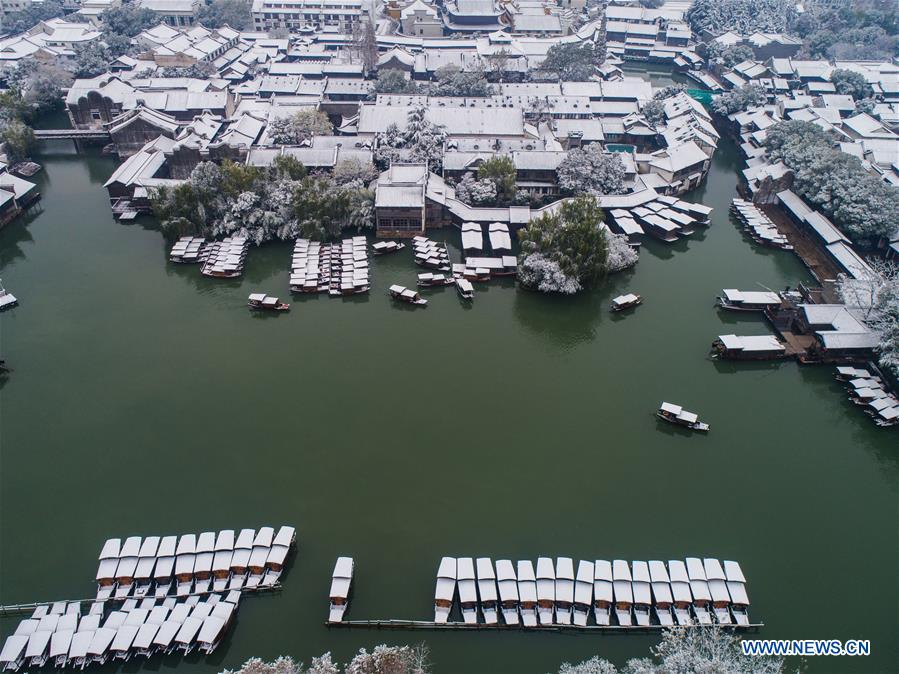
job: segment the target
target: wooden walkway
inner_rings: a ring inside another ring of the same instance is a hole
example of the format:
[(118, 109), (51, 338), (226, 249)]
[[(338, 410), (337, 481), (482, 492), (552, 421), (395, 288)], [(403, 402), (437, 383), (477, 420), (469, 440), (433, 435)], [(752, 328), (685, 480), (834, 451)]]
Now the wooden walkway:
[[(540, 625), (532, 627), (517, 625), (498, 624), (494, 625), (462, 623), (458, 622), (438, 623), (428, 621), (394, 620), (364, 620), (333, 622), (326, 621), (325, 625), (329, 627), (363, 628), (374, 629), (429, 630), (452, 631), (517, 631), (566, 632), (596, 632), (645, 633), (666, 629), (663, 625), (635, 626), (612, 625), (606, 626), (592, 625), (588, 626), (566, 625)], [(720, 627), (745, 631), (755, 631), (764, 626), (764, 623), (752, 623), (748, 625), (724, 625)], [(704, 627), (694, 624), (689, 627)]]
[(58, 139), (85, 140), (109, 140), (110, 136), (107, 130), (101, 129), (34, 129), (35, 138), (39, 140)]

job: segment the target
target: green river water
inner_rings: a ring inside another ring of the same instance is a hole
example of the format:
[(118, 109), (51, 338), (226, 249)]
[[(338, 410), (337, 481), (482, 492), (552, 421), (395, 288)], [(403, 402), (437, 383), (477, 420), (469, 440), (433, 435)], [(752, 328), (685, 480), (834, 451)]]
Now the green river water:
[[(733, 144), (722, 142), (707, 183), (691, 197), (714, 207), (711, 227), (672, 247), (649, 240), (635, 269), (611, 278), (603, 288), (570, 299), (519, 292), (511, 281), (477, 287), (473, 306), (464, 306), (451, 288), (430, 292), (424, 311), (395, 306), (385, 293), (390, 283), (413, 284), (416, 272), (409, 250), (373, 260), (373, 292), (359, 299), (295, 298), (289, 315), (252, 315), (244, 304), (250, 291), (288, 295), (289, 243), (251, 249), (244, 278), (231, 282), (205, 279), (196, 267), (170, 265), (162, 236), (149, 223), (119, 224), (112, 219), (103, 183), (115, 167), (113, 160), (60, 143), (41, 154), (41, 209), (0, 230), (0, 278), (21, 304), (1, 317), (2, 355), (14, 369), (0, 388), (0, 604), (91, 596), (99, 548), (108, 536), (167, 534), (290, 523), (298, 527), (298, 550), (279, 594), (247, 597), (226, 640), (209, 659), (170, 657), (122, 665), (121, 670), (214, 672), (254, 655), (308, 658), (328, 650), (343, 661), (361, 646), (428, 641), (437, 673), (544, 672), (597, 653), (618, 662), (645, 654), (658, 637), (644, 635), (406, 632), (326, 629), (327, 590), (335, 557), (348, 554), (356, 559), (355, 589), (348, 618), (430, 618), (435, 571), (441, 555), (653, 559), (711, 556), (739, 560), (749, 581), (752, 619), (765, 622), (760, 637), (871, 639), (871, 657), (808, 661), (809, 672), (889, 672), (897, 670), (897, 467), (897, 434), (876, 426), (847, 400), (831, 368), (778, 364), (721, 364), (708, 359), (709, 345), (718, 334), (767, 332), (761, 318), (723, 315), (712, 304), (721, 287), (777, 289), (809, 279), (800, 261), (790, 253), (758, 250), (727, 218), (739, 163)], [(713, 425), (708, 436), (689, 435), (657, 422), (653, 412), (663, 398), (683, 404)], [(609, 298), (627, 290), (644, 294), (645, 305), (621, 319), (608, 313)], [(444, 233), (457, 248), (458, 231)], [(2, 620), (3, 637), (16, 624)]]

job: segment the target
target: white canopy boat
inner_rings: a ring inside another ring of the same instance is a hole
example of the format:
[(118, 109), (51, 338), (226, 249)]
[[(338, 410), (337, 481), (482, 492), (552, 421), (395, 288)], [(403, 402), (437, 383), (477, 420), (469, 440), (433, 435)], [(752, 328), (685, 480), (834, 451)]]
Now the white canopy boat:
[(234, 610), (234, 605), (228, 602), (219, 602), (213, 609), (209, 616), (204, 619), (197, 638), (198, 649), (208, 654), (212, 653), (219, 644), (230, 621)]
[(501, 609), (504, 621), (508, 625), (519, 625), (519, 620), (518, 608), (519, 602), (517, 579), (514, 566), (510, 560), (503, 559), (496, 562), (497, 585), (501, 604)]
[(743, 291), (735, 289), (723, 289), (722, 295), (717, 298), (716, 302), (718, 306), (724, 309), (739, 311), (763, 311), (769, 308), (779, 307), (783, 301), (778, 293), (770, 291)]
[(86, 658), (88, 662), (103, 664), (107, 658), (109, 648), (117, 632), (117, 628), (103, 626), (94, 632), (90, 643), (87, 649)]
[(562, 625), (570, 625), (572, 620), (572, 614), (574, 599), (575, 582), (573, 560), (566, 557), (558, 557), (556, 561), (555, 600), (555, 615), (556, 623)]
[(230, 565), (231, 577), (228, 586), (228, 590), (238, 590), (244, 587), (247, 577), (249, 561), (255, 536), (255, 529), (242, 529), (239, 533), (236, 540)]
[(669, 560), (668, 567), (671, 589), (673, 597), (673, 610), (676, 623), (680, 626), (692, 625), (693, 621), (690, 614), (693, 599), (686, 567), (682, 560)]
[(105, 599), (110, 597), (114, 588), (116, 570), (118, 566), (121, 544), (121, 539), (115, 538), (106, 540), (99, 556), (99, 563), (96, 578), (98, 586), (97, 599)]
[(45, 614), (39, 621), (37, 626), (34, 631), (35, 632), (46, 631), (51, 632), (55, 631), (59, 622), (61, 617), (60, 614)]
[(274, 585), (279, 579), (282, 573), (285, 562), (291, 546), (295, 539), (295, 528), (290, 526), (282, 526), (274, 538), (271, 549), (266, 559), (266, 564), (267, 572), (263, 580), (263, 584), (267, 586)]
[(648, 565), (645, 561), (632, 561), (632, 585), (634, 604), (633, 610), (637, 625), (646, 627), (650, 625), (650, 609), (652, 604), (651, 589), (651, 578)]
[(730, 613), (730, 597), (726, 583), (726, 578), (725, 573), (719, 561), (713, 558), (704, 558), (703, 564), (712, 600), (712, 608), (716, 619), (719, 624), (728, 625), (733, 623)]
[(611, 306), (611, 310), (614, 312), (619, 312), (642, 304), (642, 298), (639, 294), (630, 293), (618, 296), (612, 299)]
[(595, 569), (594, 563), (589, 561), (581, 560), (578, 565), (574, 588), (573, 621), (576, 626), (586, 626), (593, 601), (593, 588)]
[(118, 628), (110, 647), (110, 651), (114, 659), (122, 659), (127, 660), (130, 654), (130, 650), (133, 642), (140, 628), (140, 625), (128, 624), (124, 624)]
[(204, 532), (199, 535), (197, 542), (196, 553), (194, 565), (195, 593), (205, 593), (209, 591), (212, 581), (212, 566), (214, 558), (214, 552), (216, 537), (215, 532)]
[(399, 285), (391, 285), (388, 289), (389, 294), (394, 298), (414, 305), (423, 306), (427, 305), (427, 300), (424, 299), (416, 292)]
[(538, 599), (537, 595), (536, 578), (533, 565), (530, 560), (519, 560), (517, 564), (517, 576), (519, 600), (519, 605), (522, 624), (526, 627), (532, 627), (537, 626), (537, 605)]
[(734, 619), (737, 624), (742, 626), (749, 625), (748, 611), (749, 601), (746, 589), (746, 581), (739, 563), (735, 561), (725, 560), (723, 564), (727, 581), (727, 587), (731, 600), (731, 609)]
[(71, 643), (75, 633), (75, 629), (68, 628), (63, 630), (58, 629), (52, 633), (49, 651), (49, 658), (53, 661), (55, 668), (64, 667), (68, 661), (68, 654)]
[(372, 251), (373, 255), (381, 255), (398, 251), (405, 247), (404, 243), (393, 241), (380, 241), (372, 244)]
[(196, 556), (195, 552), (197, 540), (195, 534), (187, 534), (181, 536), (178, 541), (178, 545), (176, 551), (175, 570), (175, 574), (177, 585), (177, 593), (178, 597), (190, 594), (193, 584), (193, 573)]
[(467, 300), (473, 300), (474, 294), (473, 286), (470, 281), (464, 278), (456, 278), (455, 282), (458, 292), (461, 298)]
[(552, 559), (547, 557), (541, 557), (537, 559), (536, 574), (537, 608), (538, 618), (541, 625), (552, 625), (554, 621), (555, 595), (555, 568), (554, 570)]
[(176, 619), (171, 617), (160, 626), (154, 638), (152, 644), (155, 650), (167, 653), (171, 652), (173, 648), (173, 642), (175, 637), (181, 628), (185, 618)]
[(490, 625), (494, 625), (498, 623), (497, 603), (497, 591), (496, 578), (492, 562), (490, 558), (479, 558), (476, 560), (477, 586), (481, 611), (483, 615), (485, 624)]
[(153, 573), (153, 577), (155, 584), (155, 597), (160, 598), (165, 597), (169, 592), (172, 586), (175, 560), (175, 555), (177, 547), (177, 536), (165, 536), (160, 541)]
[(656, 416), (670, 423), (688, 428), (695, 431), (706, 432), (710, 431), (710, 426), (706, 423), (700, 422), (697, 415), (682, 408), (681, 406), (666, 402), (662, 402)]
[(132, 643), (132, 647), (136, 655), (148, 657), (153, 653), (153, 640), (162, 624), (146, 622), (140, 627)]
[(354, 570), (354, 561), (352, 557), (342, 556), (336, 560), (332, 575), (332, 580), (329, 592), (329, 622), (341, 622), (347, 609)]
[(478, 620), (477, 603), (477, 594), (476, 579), (473, 559), (468, 557), (464, 557), (457, 560), (457, 578), (460, 604), (463, 620), (465, 624), (477, 624)]
[(615, 604), (615, 612), (619, 625), (624, 626), (628, 626), (632, 625), (632, 607), (633, 603), (632, 580), (630, 569), (626, 561), (622, 560), (614, 560), (612, 566), (613, 585)]
[(234, 548), (235, 540), (235, 531), (229, 529), (220, 531), (216, 537), (212, 567), (213, 585), (213, 592), (222, 592), (226, 590), (230, 576), (230, 566)]
[(5, 289), (0, 282), (0, 311), (10, 308), (17, 305), (18, 301), (16, 297)]
[(85, 630), (80, 627), (78, 631), (74, 634), (68, 652), (68, 664), (73, 667), (78, 667), (82, 669), (87, 664), (88, 652), (90, 645), (93, 640), (95, 629), (89, 629)]
[(258, 587), (262, 582), (266, 572), (266, 561), (273, 545), (274, 533), (274, 528), (265, 526), (259, 529), (256, 534), (248, 563), (249, 576), (246, 583), (247, 587)]
[(49, 648), (53, 630), (37, 630), (29, 636), (25, 650), (25, 660), (30, 667), (40, 668), (47, 662), (49, 655)]
[(40, 623), (40, 619), (31, 618), (20, 621), (13, 635), (20, 636), (29, 636), (36, 631)]
[(195, 645), (195, 640), (202, 626), (206, 616), (201, 617), (197, 615), (192, 614), (185, 619), (177, 633), (173, 641), (175, 649), (182, 650), (186, 656), (190, 653)]
[(131, 592), (134, 586), (134, 576), (139, 558), (139, 554), (142, 543), (142, 538), (138, 536), (127, 537), (121, 548), (120, 557), (116, 572), (116, 583), (117, 585), (114, 596), (118, 599), (126, 598)]
[(596, 560), (594, 567), (594, 616), (597, 625), (603, 626), (607, 626), (611, 624), (610, 611), (613, 601), (613, 585), (612, 564), (607, 560)]
[(0, 665), (3, 671), (18, 671), (24, 662), (24, 653), (30, 637), (26, 635), (13, 634), (7, 638), (0, 653)]
[(648, 562), (652, 593), (654, 602), (654, 610), (659, 623), (663, 626), (673, 626), (674, 620), (672, 609), (673, 600), (668, 572), (663, 562), (659, 560), (653, 560)]
[(161, 540), (159, 536), (149, 536), (142, 542), (138, 555), (138, 559), (134, 573), (134, 596), (138, 598), (142, 598), (146, 596), (151, 586), (153, 577), (153, 572), (156, 562), (159, 545)]
[(117, 630), (124, 623), (128, 616), (127, 611), (111, 611), (103, 622), (102, 628)]
[(690, 580), (690, 587), (693, 598), (693, 610), (698, 622), (702, 625), (712, 624), (711, 614), (709, 610), (709, 606), (711, 602), (711, 596), (705, 574), (703, 565), (701, 560), (697, 558), (686, 558), (687, 573)]
[(443, 624), (448, 622), (449, 615), (452, 609), (455, 593), (457, 568), (457, 562), (455, 558), (449, 557), (443, 557), (438, 568), (435, 592), (435, 623)]

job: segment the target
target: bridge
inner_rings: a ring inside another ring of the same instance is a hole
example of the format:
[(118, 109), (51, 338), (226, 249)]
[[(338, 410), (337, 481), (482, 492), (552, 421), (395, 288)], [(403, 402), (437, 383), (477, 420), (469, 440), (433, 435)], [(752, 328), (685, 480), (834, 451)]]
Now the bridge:
[(61, 139), (82, 140), (109, 140), (110, 137), (108, 131), (101, 129), (34, 129), (35, 138), (39, 140)]

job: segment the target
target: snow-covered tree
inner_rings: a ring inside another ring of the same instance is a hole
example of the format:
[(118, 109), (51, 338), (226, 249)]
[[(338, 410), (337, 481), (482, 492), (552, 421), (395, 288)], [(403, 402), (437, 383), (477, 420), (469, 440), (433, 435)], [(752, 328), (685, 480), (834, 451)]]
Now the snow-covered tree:
[(295, 662), (292, 658), (282, 656), (271, 662), (266, 662), (259, 658), (252, 658), (246, 661), (239, 669), (235, 670), (225, 669), (221, 674), (299, 674), (301, 671), (301, 665)]
[(868, 327), (880, 333), (880, 342), (878, 347), (879, 361), (881, 366), (892, 371), (894, 375), (899, 376), (899, 265), (876, 258), (870, 262), (873, 273), (869, 278), (855, 279), (842, 275), (838, 278), (837, 289), (841, 298), (846, 305), (855, 309)]
[(466, 173), (460, 181), (455, 187), (455, 193), (457, 198), (464, 203), (473, 206), (494, 205), (497, 198), (496, 186), (492, 181), (477, 179), (470, 173)]
[(352, 158), (339, 161), (335, 166), (332, 172), (332, 176), (335, 183), (340, 186), (361, 188), (366, 186), (377, 177), (377, 172), (375, 168), (371, 163)]
[(539, 67), (540, 71), (554, 75), (559, 81), (586, 81), (591, 79), (596, 72), (595, 66), (603, 62), (604, 54), (597, 49), (592, 42), (579, 42), (557, 43), (550, 47), (543, 62)]
[(633, 266), (638, 262), (639, 257), (637, 252), (628, 242), (627, 237), (621, 234), (616, 234), (606, 231), (606, 235), (608, 250), (607, 270), (611, 273), (618, 272)]
[(725, 68), (731, 68), (741, 62), (754, 59), (754, 54), (751, 48), (747, 45), (742, 44), (734, 45), (727, 45), (719, 42), (713, 41), (706, 50), (705, 58), (709, 64), (713, 64)]
[(199, 23), (208, 28), (219, 28), (227, 26), (236, 30), (252, 30), (253, 22), (249, 4), (242, 0), (212, 0), (211, 2), (202, 4), (197, 13), (197, 19)]
[(731, 31), (744, 35), (748, 35), (757, 32), (774, 32), (779, 33), (788, 32), (796, 19), (796, 3), (791, 0), (694, 0), (686, 14), (686, 20), (695, 33), (706, 32), (715, 36)]
[(294, 145), (310, 139), (314, 136), (332, 134), (333, 126), (324, 112), (310, 109), (300, 111), (291, 116), (284, 118), (276, 118), (269, 123), (268, 130), (269, 141), (276, 145)]
[(460, 97), (477, 97), (490, 96), (493, 92), (493, 88), (487, 80), (483, 70), (464, 71), (456, 65), (446, 65), (436, 71), (437, 82), (431, 89), (431, 94), (435, 96)]
[(863, 75), (855, 71), (846, 69), (835, 69), (831, 75), (830, 80), (833, 83), (838, 94), (849, 95), (856, 101), (874, 96), (874, 91)]
[(427, 647), (423, 644), (415, 647), (405, 646), (388, 646), (383, 644), (375, 647), (370, 654), (365, 648), (361, 649), (345, 669), (345, 674), (427, 674), (429, 653)]
[(726, 116), (734, 113), (763, 105), (767, 102), (767, 92), (761, 85), (753, 84), (747, 84), (738, 88), (718, 95), (713, 98), (711, 105), (712, 110), (717, 113)]
[(411, 80), (403, 71), (393, 68), (388, 68), (379, 71), (372, 90), (372, 95), (383, 94), (416, 94), (420, 92), (418, 84)]
[(60, 107), (64, 99), (63, 89), (72, 83), (72, 74), (57, 66), (32, 59), (21, 60), (16, 67), (4, 75), (10, 85), (16, 89), (24, 102), (31, 107), (34, 112), (41, 113)]
[(599, 195), (619, 193), (623, 191), (623, 184), (625, 173), (624, 167), (618, 153), (606, 153), (599, 144), (590, 144), (582, 148), (576, 148), (569, 151), (566, 157), (557, 168), (558, 183), (563, 190), (571, 194), (581, 194), (586, 193)]
[(554, 261), (539, 253), (535, 253), (524, 257), (518, 267), (518, 280), (522, 286), (546, 293), (575, 294), (583, 289), (579, 282), (562, 271), (558, 262)]
[(641, 109), (641, 113), (648, 123), (654, 127), (657, 127), (665, 121), (665, 108), (663, 100), (650, 100)]

